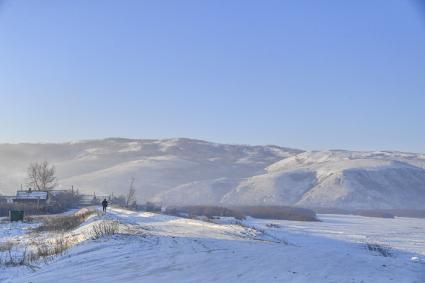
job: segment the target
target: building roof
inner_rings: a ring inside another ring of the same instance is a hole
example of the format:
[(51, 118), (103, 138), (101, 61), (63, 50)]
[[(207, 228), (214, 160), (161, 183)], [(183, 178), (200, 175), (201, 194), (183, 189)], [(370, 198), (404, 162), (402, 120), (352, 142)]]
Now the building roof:
[(23, 200), (28, 199), (28, 200), (32, 199), (37, 200), (47, 200), (48, 196), (48, 192), (46, 191), (17, 191), (16, 198), (18, 200)]

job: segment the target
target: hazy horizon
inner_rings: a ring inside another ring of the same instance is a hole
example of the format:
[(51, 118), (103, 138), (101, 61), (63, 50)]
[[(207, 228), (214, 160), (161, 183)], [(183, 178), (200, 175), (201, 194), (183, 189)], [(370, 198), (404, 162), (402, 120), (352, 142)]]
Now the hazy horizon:
[(27, 141), (5, 142), (0, 142), (0, 144), (62, 144), (77, 142), (94, 141), (98, 140), (117, 139), (140, 140), (160, 140), (181, 139), (198, 140), (208, 142), (221, 144), (236, 145), (259, 146), (276, 146), (284, 148), (288, 148), (292, 149), (308, 151), (336, 151), (340, 150), (345, 151), (363, 151), (368, 152), (379, 151), (402, 152), (410, 153), (425, 154), (425, 151), (410, 151), (394, 149), (382, 148), (375, 148), (377, 149), (369, 148), (307, 148), (303, 148), (295, 146), (290, 146), (283, 144), (264, 143), (262, 144), (256, 143), (219, 141), (203, 139), (204, 138), (188, 137), (158, 137), (160, 138), (152, 137), (124, 137), (108, 136), (110, 137), (86, 138), (65, 140), (37, 141)]

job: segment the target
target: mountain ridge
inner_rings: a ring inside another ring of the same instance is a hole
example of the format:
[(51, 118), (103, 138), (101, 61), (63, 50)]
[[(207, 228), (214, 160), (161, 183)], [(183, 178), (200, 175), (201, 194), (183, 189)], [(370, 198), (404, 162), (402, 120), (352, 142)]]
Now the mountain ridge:
[(130, 180), (134, 176), (139, 201), (156, 201), (167, 205), (186, 204), (243, 205), (293, 205), (311, 207), (317, 206), (347, 208), (419, 208), (425, 201), (425, 154), (394, 151), (356, 151), (340, 150), (306, 151), (272, 145), (260, 146), (233, 144), (223, 144), (188, 138), (150, 139), (107, 138), (99, 140), (86, 140), (61, 143), (40, 143), (0, 144), (0, 193), (11, 194), (25, 181), (26, 168), (30, 162), (45, 160), (56, 166), (59, 181), (62, 188), (75, 187), (86, 193), (126, 193)]

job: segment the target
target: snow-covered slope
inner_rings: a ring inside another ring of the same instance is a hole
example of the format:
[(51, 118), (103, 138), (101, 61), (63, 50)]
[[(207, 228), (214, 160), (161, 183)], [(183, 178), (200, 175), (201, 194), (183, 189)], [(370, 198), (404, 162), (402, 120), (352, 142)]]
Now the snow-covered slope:
[(408, 154), (379, 152), (321, 151), (323, 152), (305, 152), (278, 162), (267, 168), (267, 173), (249, 178), (240, 183), (238, 187), (226, 194), (223, 199), (223, 203), (254, 204), (282, 204), (315, 207), (366, 208), (424, 208), (425, 198), (425, 183), (424, 156)]
[[(404, 218), (385, 219), (356, 216), (320, 215), (321, 222), (307, 222), (257, 219), (249, 218), (238, 224), (218, 224), (145, 212), (136, 212), (119, 209), (112, 209), (95, 221), (116, 221), (125, 229), (120, 234), (90, 241), (90, 223), (85, 223), (71, 234), (85, 240), (44, 264), (43, 260), (32, 263), (32, 270), (27, 267), (0, 267), (0, 282), (7, 282), (253, 282), (297, 282), (301, 283), (362, 282), (366, 283), (387, 282), (419, 283), (425, 280), (425, 220)], [(18, 236), (24, 227), (0, 223), (0, 241), (14, 239), (22, 242), (34, 235), (29, 234)], [(15, 236), (9, 235), (10, 231), (17, 231)], [(8, 231), (2, 239), (2, 231)]]
[(183, 203), (187, 204), (206, 203), (218, 203), (228, 205), (294, 205), (310, 207), (335, 207), (351, 209), (368, 208), (424, 208), (425, 198), (425, 155), (394, 152), (355, 152), (337, 151), (305, 152), (286, 158), (267, 167), (265, 173), (241, 179), (210, 180), (187, 184), (168, 190), (157, 196), (156, 200), (168, 203)]
[(128, 190), (130, 179), (134, 177), (139, 199), (145, 201), (163, 192), (185, 184), (206, 180), (212, 180), (220, 178), (229, 178), (236, 179), (249, 177), (263, 172), (267, 166), (284, 158), (302, 152), (298, 150), (269, 146), (227, 145), (189, 139), (138, 140), (115, 138), (111, 139), (96, 140), (57, 144), (6, 144), (0, 145), (0, 193), (13, 193), (25, 181), (26, 169), (30, 162), (41, 160), (47, 160), (56, 166), (60, 185), (65, 188), (73, 186), (87, 193), (123, 193)]
[(116, 138), (112, 139), (84, 141), (59, 144), (8, 144), (0, 145), (0, 193), (13, 193), (25, 179), (26, 168), (30, 162), (37, 160), (47, 160), (56, 166), (60, 183), (63, 188), (73, 186), (87, 193), (126, 193), (130, 180), (134, 176), (139, 201), (150, 200), (167, 204), (210, 204), (243, 205), (251, 204), (317, 206), (348, 208), (422, 208), (425, 201), (425, 155), (420, 154), (384, 151), (374, 152), (355, 152), (339, 150), (306, 152), (274, 146), (227, 145), (188, 139), (138, 140)]

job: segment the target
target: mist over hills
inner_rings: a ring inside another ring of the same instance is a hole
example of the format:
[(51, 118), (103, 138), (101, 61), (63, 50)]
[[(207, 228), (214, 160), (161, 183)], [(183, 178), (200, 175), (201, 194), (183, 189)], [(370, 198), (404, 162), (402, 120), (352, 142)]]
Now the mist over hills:
[(190, 139), (167, 139), (159, 140), (111, 138), (110, 139), (82, 141), (52, 144), (0, 144), (0, 193), (11, 194), (26, 181), (26, 168), (30, 162), (45, 160), (56, 166), (60, 187), (68, 188), (72, 185), (84, 193), (115, 194), (124, 193), (128, 190), (130, 179), (134, 177), (139, 201), (155, 201), (167, 204), (274, 205), (294, 205), (310, 207), (369, 208), (422, 208), (425, 201), (425, 154), (420, 154), (386, 151), (364, 152), (339, 150), (327, 151), (305, 151), (275, 146), (257, 146), (220, 144)]

